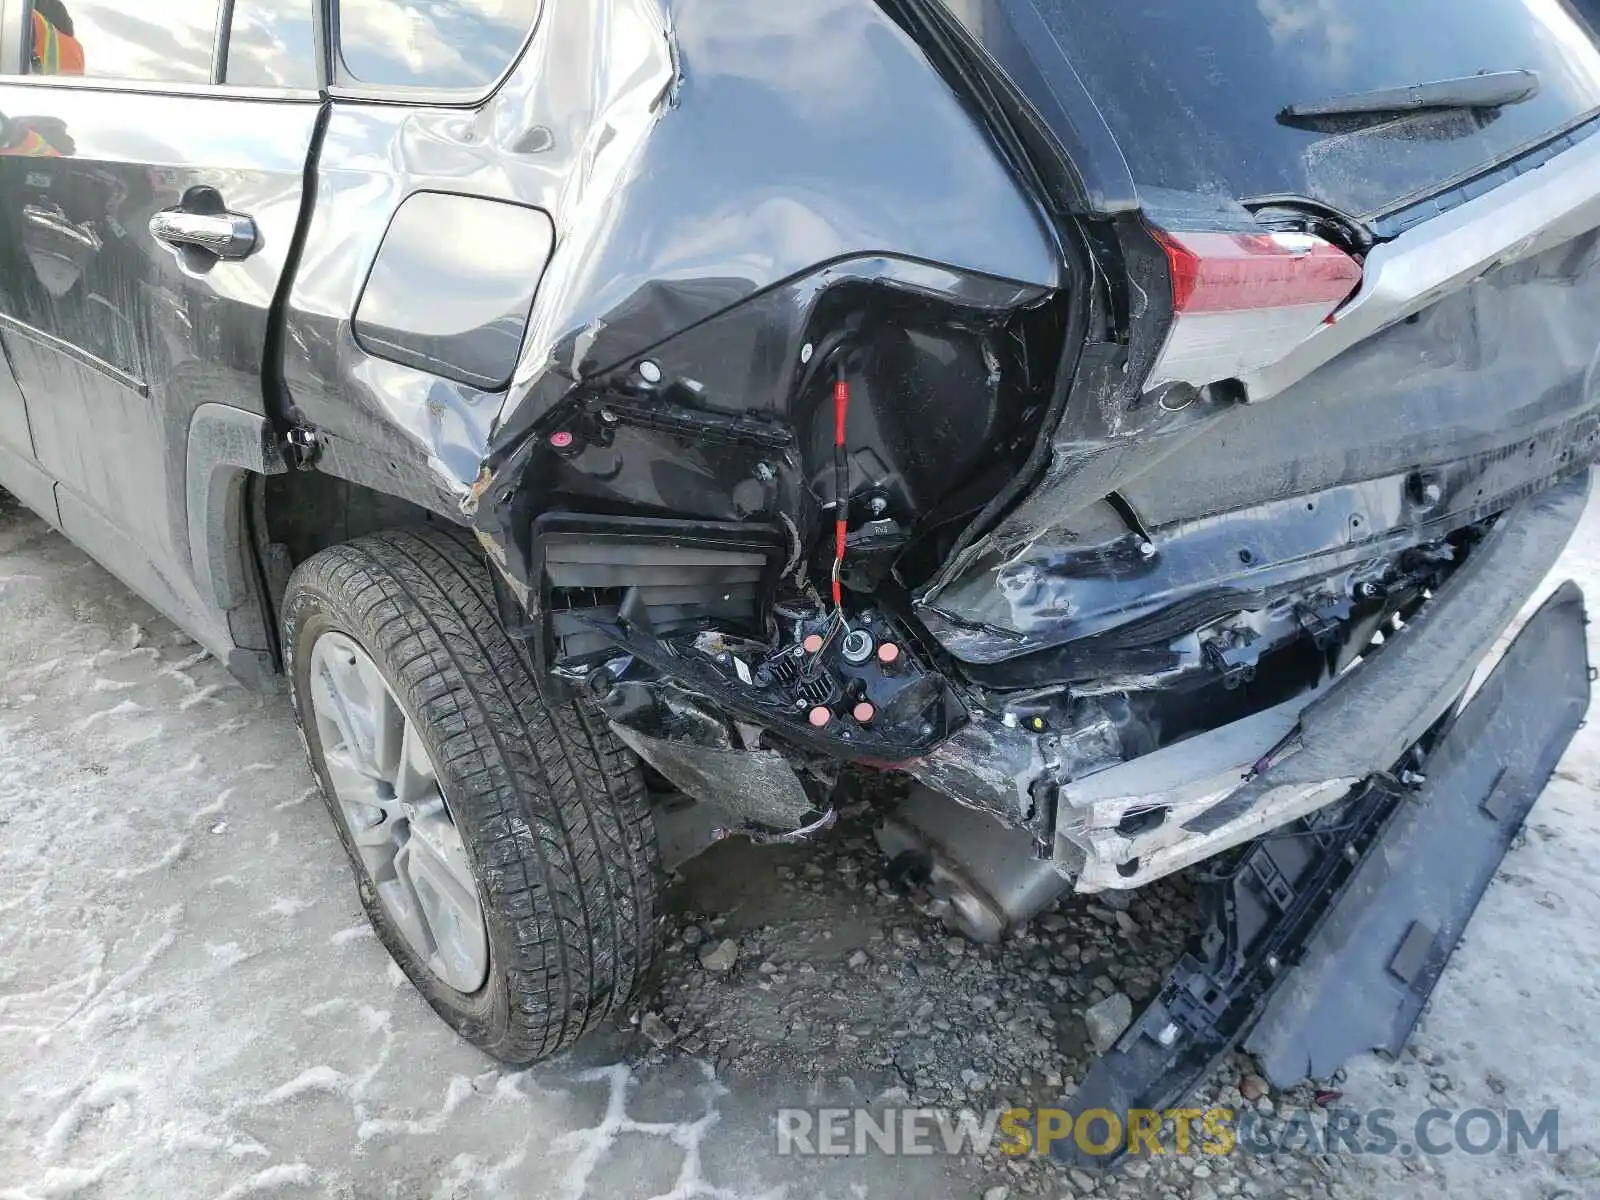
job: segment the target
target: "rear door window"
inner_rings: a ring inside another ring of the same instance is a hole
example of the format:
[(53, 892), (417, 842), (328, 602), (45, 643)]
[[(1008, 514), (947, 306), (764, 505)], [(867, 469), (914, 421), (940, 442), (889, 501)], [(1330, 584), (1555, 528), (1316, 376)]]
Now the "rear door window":
[(201, 84), (210, 82), (219, 4), (214, 0), (33, 0), (27, 19), (27, 71), (36, 74)]
[(308, 89), (319, 87), (317, 30), (314, 12), (315, 0), (234, 0), (223, 82), (235, 86)]
[(481, 89), (494, 82), (517, 57), (538, 15), (541, 0), (340, 0), (338, 44), (344, 72), (351, 82), (387, 87), (417, 87), (442, 90)]
[[(1087, 88), (1121, 146), (1137, 184), (1250, 199), (1280, 194), (1306, 195), (1367, 216), (1502, 161), (1600, 110), (1600, 0), (1273, 0), (944, 0), (972, 26), (987, 3), (1032, 3)], [(1380, 89), (1520, 68), (1538, 73), (1541, 88), (1533, 99), (1494, 110), (1439, 113), (1313, 129), (1294, 127), (1277, 119), (1284, 107)]]

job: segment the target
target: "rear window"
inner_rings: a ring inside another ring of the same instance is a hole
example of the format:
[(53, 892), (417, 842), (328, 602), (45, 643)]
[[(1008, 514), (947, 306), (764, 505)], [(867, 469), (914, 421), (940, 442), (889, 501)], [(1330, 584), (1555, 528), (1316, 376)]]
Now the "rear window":
[(515, 60), (537, 18), (541, 0), (339, 0), (338, 45), (345, 73), (351, 81), (374, 85), (450, 90), (483, 88), (495, 81)]
[[(1279, 194), (1305, 195), (1366, 216), (1428, 193), (1532, 146), (1600, 109), (1600, 0), (1276, 0), (1031, 0), (1098, 105), (1140, 186), (1223, 194), (1243, 200)], [(1535, 71), (1542, 85), (1535, 98), (1496, 110), (1422, 114), (1333, 131), (1290, 127), (1276, 119), (1283, 108), (1384, 88), (1515, 69)], [(945, 0), (958, 10), (973, 0)]]

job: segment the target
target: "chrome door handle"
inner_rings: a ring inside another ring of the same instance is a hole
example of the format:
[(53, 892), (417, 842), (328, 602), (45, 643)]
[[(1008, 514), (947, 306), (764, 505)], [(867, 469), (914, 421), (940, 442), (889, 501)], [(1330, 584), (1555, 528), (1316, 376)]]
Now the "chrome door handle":
[(259, 246), (257, 230), (252, 217), (237, 213), (198, 214), (180, 210), (165, 210), (154, 214), (149, 221), (150, 232), (158, 240), (171, 246), (199, 248), (224, 260), (240, 260), (251, 254)]

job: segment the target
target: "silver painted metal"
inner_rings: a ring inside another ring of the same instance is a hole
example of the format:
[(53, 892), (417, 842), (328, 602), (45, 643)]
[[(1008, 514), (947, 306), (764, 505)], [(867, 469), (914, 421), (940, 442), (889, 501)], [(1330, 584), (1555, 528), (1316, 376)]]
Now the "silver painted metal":
[(1530, 258), (1600, 225), (1600, 139), (1591, 138), (1551, 159), (1548, 163), (1454, 208), (1374, 249), (1365, 262), (1361, 289), (1325, 324), (1286, 356), (1243, 379), (1249, 400), (1258, 402), (1282, 393), (1342, 352), (1423, 309), (1499, 266)]
[(375, 662), (350, 636), (330, 631), (319, 638), (311, 649), (310, 703), (337, 812), (372, 881), (381, 904), (410, 947), (435, 975), (456, 991), (472, 994), (482, 986), (489, 970), (487, 930), (479, 892), (461, 836), (416, 723), (393, 692)]

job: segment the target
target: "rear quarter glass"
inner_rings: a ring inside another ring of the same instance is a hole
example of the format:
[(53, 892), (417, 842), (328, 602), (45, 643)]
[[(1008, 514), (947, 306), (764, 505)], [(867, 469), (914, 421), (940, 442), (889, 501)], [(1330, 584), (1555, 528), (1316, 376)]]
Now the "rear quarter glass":
[(342, 0), (338, 7), (339, 50), (345, 72), (352, 82), (387, 87), (420, 87), (443, 90), (486, 88), (509, 67), (521, 49), (539, 13), (542, 0), (454, 0), (450, 3), (431, 3), (424, 0)]

